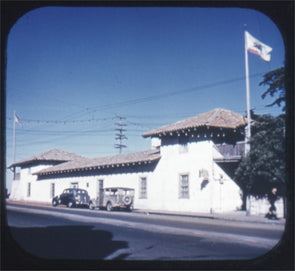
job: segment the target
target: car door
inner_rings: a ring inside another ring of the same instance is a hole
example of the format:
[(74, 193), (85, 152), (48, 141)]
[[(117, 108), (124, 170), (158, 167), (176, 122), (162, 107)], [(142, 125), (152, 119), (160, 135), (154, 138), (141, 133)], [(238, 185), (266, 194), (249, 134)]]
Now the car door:
[(69, 201), (73, 200), (73, 189), (67, 189), (64, 194), (62, 200), (62, 202), (61, 203), (65, 205), (66, 205), (70, 202)]
[(68, 190), (64, 190), (62, 194), (60, 196), (60, 204), (67, 204), (65, 203), (68, 192)]
[(109, 201), (113, 207), (114, 206), (116, 202), (116, 191), (118, 190), (114, 189), (109, 188), (105, 189), (104, 189), (103, 206), (104, 207), (106, 207), (108, 203)]

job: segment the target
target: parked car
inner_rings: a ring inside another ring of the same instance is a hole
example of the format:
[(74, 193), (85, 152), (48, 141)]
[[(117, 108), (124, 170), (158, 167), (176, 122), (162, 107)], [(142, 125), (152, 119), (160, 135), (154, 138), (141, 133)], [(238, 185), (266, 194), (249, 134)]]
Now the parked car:
[(70, 208), (80, 206), (89, 207), (90, 199), (90, 198), (87, 191), (83, 189), (73, 188), (68, 188), (64, 190), (62, 194), (53, 198), (52, 203), (53, 206), (61, 205), (65, 205)]
[(108, 211), (110, 211), (116, 209), (122, 209), (129, 210), (129, 211), (133, 209), (134, 193), (134, 189), (130, 188), (116, 187), (112, 187), (114, 188), (106, 188), (101, 191), (96, 199), (92, 199), (90, 202), (89, 207), (90, 209), (99, 208), (104, 208)]

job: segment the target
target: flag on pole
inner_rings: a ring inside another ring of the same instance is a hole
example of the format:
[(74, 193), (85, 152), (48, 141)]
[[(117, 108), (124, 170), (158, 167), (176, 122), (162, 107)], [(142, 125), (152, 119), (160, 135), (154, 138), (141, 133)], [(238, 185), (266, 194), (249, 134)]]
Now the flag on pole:
[(245, 38), (246, 46), (247, 50), (255, 54), (259, 55), (261, 59), (267, 62), (269, 62), (271, 57), (270, 53), (272, 50), (272, 48), (265, 44), (261, 42), (255, 38), (246, 31), (245, 33), (246, 35), (246, 40)]
[(16, 124), (17, 123), (21, 126), (19, 127), (23, 127), (23, 125), (19, 117), (15, 114), (14, 116), (14, 120)]

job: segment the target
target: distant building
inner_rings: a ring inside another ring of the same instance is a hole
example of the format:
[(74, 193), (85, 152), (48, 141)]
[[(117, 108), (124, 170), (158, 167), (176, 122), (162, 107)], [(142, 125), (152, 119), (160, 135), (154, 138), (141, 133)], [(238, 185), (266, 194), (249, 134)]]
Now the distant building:
[(246, 119), (241, 115), (225, 109), (216, 109), (209, 112), (146, 132), (143, 137), (151, 137), (152, 145), (150, 150), (133, 153), (97, 158), (88, 158), (56, 149), (48, 151), (30, 158), (14, 163), (9, 166), (15, 173), (10, 198), (16, 200), (50, 202), (54, 196), (60, 194), (67, 187), (77, 187), (86, 189), (92, 198), (98, 197), (100, 189), (108, 187), (127, 187), (135, 189), (134, 209), (197, 212), (224, 212), (238, 210), (242, 204), (240, 187), (232, 180), (233, 165), (237, 164), (241, 154), (244, 150), (243, 142)]

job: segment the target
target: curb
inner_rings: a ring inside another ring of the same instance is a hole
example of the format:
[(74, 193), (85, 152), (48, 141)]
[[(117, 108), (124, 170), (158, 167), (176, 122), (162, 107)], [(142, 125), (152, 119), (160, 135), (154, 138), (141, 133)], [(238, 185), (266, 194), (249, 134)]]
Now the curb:
[(285, 219), (273, 220), (269, 220), (263, 217), (259, 216), (245, 216), (247, 215), (240, 217), (232, 217), (221, 214), (209, 214), (203, 213), (205, 214), (186, 213), (168, 212), (162, 211), (144, 210), (136, 209), (132, 211), (135, 213), (143, 213), (157, 215), (179, 216), (181, 216), (199, 218), (209, 219), (216, 220), (221, 220), (226, 221), (239, 222), (259, 224), (268, 224), (285, 225)]
[[(267, 224), (285, 225), (285, 221), (286, 222), (284, 218), (282, 218), (278, 220), (269, 220), (261, 216), (251, 216), (233, 217), (227, 216), (223, 214), (191, 213), (182, 213), (176, 212), (149, 210), (135, 209), (131, 212), (136, 213), (148, 214), (157, 215), (180, 216), (185, 217), (189, 217), (205, 219), (211, 219), (229, 221), (236, 222)], [(47, 207), (52, 207), (51, 203), (50, 203), (23, 201), (9, 200), (9, 199), (5, 202), (11, 204), (30, 206)]]
[(189, 214), (185, 213), (169, 212), (161, 211), (151, 210), (147, 210), (135, 209), (131, 212), (137, 213), (141, 213), (157, 215), (161, 215), (176, 216), (181, 216), (192, 217), (199, 218), (212, 219), (216, 219), (217, 218), (212, 215), (206, 214), (207, 213), (201, 214), (193, 214), (195, 213)]

